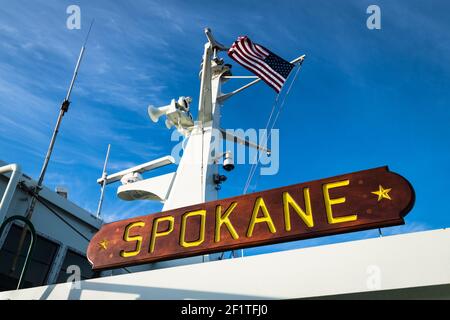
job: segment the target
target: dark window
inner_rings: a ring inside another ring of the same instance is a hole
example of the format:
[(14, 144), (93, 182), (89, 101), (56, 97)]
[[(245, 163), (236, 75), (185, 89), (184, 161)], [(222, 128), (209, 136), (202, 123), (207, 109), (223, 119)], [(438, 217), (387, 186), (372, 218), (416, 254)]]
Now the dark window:
[(73, 271), (68, 273), (67, 272), (67, 268), (72, 265), (76, 265), (80, 268), (80, 272), (81, 280), (84, 280), (94, 278), (98, 276), (97, 272), (92, 271), (92, 266), (88, 261), (86, 257), (73, 251), (69, 249), (67, 252), (62, 265), (56, 282), (59, 283), (66, 282), (69, 276), (73, 275)]
[[(31, 237), (30, 233), (28, 230), (21, 252), (17, 256), (18, 247), (23, 228), (17, 225), (13, 224), (0, 251), (0, 291), (16, 289), (19, 278), (25, 259)], [(59, 246), (55, 243), (38, 235), (36, 241), (22, 285), (22, 288), (26, 288), (44, 285), (46, 284), (51, 267)], [(16, 259), (15, 270), (11, 270)]]

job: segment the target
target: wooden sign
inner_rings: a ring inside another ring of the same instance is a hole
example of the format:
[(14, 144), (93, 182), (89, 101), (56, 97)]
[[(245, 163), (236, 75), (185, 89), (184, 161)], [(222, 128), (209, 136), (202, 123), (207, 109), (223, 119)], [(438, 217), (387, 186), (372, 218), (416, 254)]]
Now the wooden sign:
[(329, 235), (404, 224), (403, 218), (411, 209), (414, 203), (414, 191), (409, 182), (399, 175), (388, 171), (387, 166), (305, 183), (195, 205), (168, 211), (106, 224), (92, 238), (87, 251), (87, 256), (95, 270), (115, 268), (210, 253)]

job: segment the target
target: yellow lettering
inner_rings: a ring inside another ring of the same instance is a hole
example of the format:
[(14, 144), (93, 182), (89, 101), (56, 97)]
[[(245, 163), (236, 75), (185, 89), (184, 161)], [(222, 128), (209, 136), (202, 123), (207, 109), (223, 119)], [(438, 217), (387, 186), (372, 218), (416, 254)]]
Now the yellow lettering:
[[(153, 253), (155, 248), (156, 238), (159, 237), (165, 236), (169, 234), (173, 231), (174, 225), (174, 217), (172, 216), (166, 216), (164, 217), (160, 217), (153, 220), (152, 235), (151, 234), (150, 248), (149, 253)], [(169, 221), (169, 226), (167, 230), (166, 231), (158, 232), (158, 226), (161, 221)]]
[(215, 234), (215, 242), (219, 242), (220, 240), (220, 230), (222, 225), (225, 224), (225, 225), (233, 238), (234, 239), (238, 239), (239, 237), (230, 220), (229, 221), (229, 216), (237, 205), (237, 202), (232, 202), (223, 215), (221, 214), (222, 210), (222, 208), (220, 205), (216, 206), (216, 213)]
[[(265, 203), (262, 197), (258, 197), (255, 202), (251, 219), (247, 232), (247, 237), (251, 237), (253, 233), (254, 227), (257, 223), (265, 222), (268, 226), (271, 233), (275, 233), (276, 229), (274, 225)], [(263, 213), (263, 217), (257, 217), (258, 214), (260, 210), (261, 209)]]
[(124, 238), (123, 236), (124, 241), (130, 242), (133, 241), (137, 241), (136, 244), (135, 250), (131, 251), (127, 251), (123, 250), (120, 251), (120, 255), (125, 258), (134, 256), (138, 255), (141, 249), (142, 241), (142, 236), (138, 235), (134, 236), (129, 236), (129, 232), (131, 228), (138, 227), (144, 227), (145, 223), (141, 221), (137, 222), (134, 222), (127, 225), (124, 232)]
[(291, 230), (290, 205), (296, 212), (307, 226), (310, 228), (314, 226), (314, 224), (311, 206), (311, 202), (310, 197), (309, 188), (304, 188), (303, 190), (305, 206), (306, 208), (306, 213), (295, 201), (288, 192), (283, 192), (283, 201), (284, 217), (286, 232)]
[[(198, 210), (196, 211), (188, 212), (182, 216), (181, 228), (180, 241), (180, 245), (184, 247), (192, 247), (200, 245), (204, 240), (205, 236), (206, 213), (206, 210)], [(185, 241), (187, 217), (197, 216), (197, 215), (201, 217), (200, 230), (200, 232), (199, 239), (195, 241), (189, 242)]]
[(334, 217), (332, 210), (332, 205), (344, 203), (347, 199), (344, 197), (334, 199), (330, 199), (329, 189), (346, 186), (350, 185), (349, 184), (349, 180), (343, 180), (345, 181), (334, 182), (325, 184), (322, 186), (328, 222), (329, 224), (333, 224), (346, 222), (353, 221), (357, 220), (357, 215), (352, 215), (340, 217)]

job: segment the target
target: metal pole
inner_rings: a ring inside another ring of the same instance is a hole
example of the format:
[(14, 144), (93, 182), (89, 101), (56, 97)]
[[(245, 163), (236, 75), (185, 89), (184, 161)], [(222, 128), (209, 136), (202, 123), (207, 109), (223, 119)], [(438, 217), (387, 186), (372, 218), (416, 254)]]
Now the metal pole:
[(256, 79), (259, 77), (257, 76), (222, 76), (223, 79)]
[(19, 215), (15, 215), (10, 217), (3, 222), (0, 227), (0, 236), (2, 235), (7, 225), (13, 221), (18, 220), (24, 222), (24, 226), (23, 230), (26, 232), (28, 227), (31, 235), (30, 242), (23, 266), (19, 278), (18, 283), (16, 287), (16, 290), (20, 289), (20, 287), (24, 279), (25, 273), (27, 270), (29, 265), (31, 253), (32, 253), (36, 240), (36, 234), (35, 229), (32, 223), (26, 218)]
[[(39, 177), (38, 182), (35, 189), (37, 195), (42, 187), (43, 182), (50, 159), (54, 146), (61, 122), (64, 115), (67, 112), (70, 105), (70, 97), (75, 81), (77, 77), (79, 68), (84, 54), (86, 44), (94, 21), (92, 21), (89, 29), (84, 43), (80, 51), (78, 58), (71, 81), (65, 98), (61, 105), (60, 111), (57, 120), (50, 142)], [(29, 220), (31, 220), (36, 202), (36, 197), (32, 195), (32, 199), (26, 215)]]
[(21, 167), (17, 164), (11, 164), (0, 167), (0, 174), (2, 174), (10, 171), (12, 172), (5, 190), (0, 202), (0, 223), (3, 222), (7, 214), (18, 183), (19, 183), (21, 175)]
[[(221, 96), (216, 99), (221, 103), (225, 101), (225, 100), (238, 93), (257, 83), (261, 81), (261, 79), (259, 78), (255, 80), (254, 80), (243, 86), (231, 92)], [(306, 56), (307, 55), (302, 55), (289, 62), (293, 64), (294, 64), (304, 60)]]
[[(92, 20), (87, 34), (83, 45), (81, 48), (71, 81), (65, 98), (61, 105), (60, 111), (57, 120), (44, 161), (39, 177), (38, 182), (34, 189), (34, 193), (32, 195), (30, 204), (26, 213), (26, 218), (31, 221), (38, 195), (42, 187), (45, 175), (56, 139), (62, 119), (64, 115), (68, 110), (70, 103), (69, 99), (74, 85), (83, 56), (85, 48), (94, 20)], [(25, 228), (22, 232), (19, 242), (17, 255), (15, 255), (11, 271), (15, 271), (15, 270), (20, 252), (22, 249), (26, 234)]]
[(104, 164), (102, 175), (102, 180), (103, 178), (101, 189), (101, 193), (98, 205), (97, 212), (97, 218), (99, 218), (101, 213), (101, 211), (104, 195), (104, 191), (106, 183), (107, 174), (106, 171), (107, 163), (109, 158), (110, 148), (111, 145), (109, 143), (108, 146)]
[(380, 227), (379, 229), (378, 227), (379, 237), (383, 237), (383, 235)]

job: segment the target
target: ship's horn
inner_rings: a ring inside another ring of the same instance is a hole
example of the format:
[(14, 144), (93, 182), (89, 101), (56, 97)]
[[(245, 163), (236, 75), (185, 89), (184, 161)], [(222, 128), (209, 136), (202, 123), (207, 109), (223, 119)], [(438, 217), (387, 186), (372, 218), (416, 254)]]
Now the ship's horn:
[(151, 105), (149, 105), (148, 108), (148, 112), (149, 116), (153, 122), (158, 122), (159, 118), (163, 115), (170, 109), (171, 105), (163, 106), (165, 107), (160, 107), (158, 108)]

